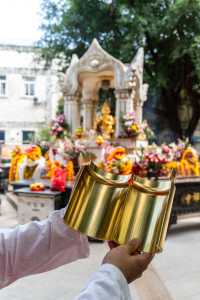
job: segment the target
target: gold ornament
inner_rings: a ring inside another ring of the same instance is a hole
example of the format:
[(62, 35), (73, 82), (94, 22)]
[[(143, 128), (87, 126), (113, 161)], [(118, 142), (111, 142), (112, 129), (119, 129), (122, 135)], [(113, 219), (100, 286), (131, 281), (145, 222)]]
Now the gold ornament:
[(114, 132), (115, 118), (111, 115), (111, 111), (108, 103), (105, 101), (102, 107), (101, 114), (101, 115), (96, 121), (96, 127), (97, 131), (99, 128), (102, 134), (103, 138), (108, 139), (110, 139), (112, 136)]

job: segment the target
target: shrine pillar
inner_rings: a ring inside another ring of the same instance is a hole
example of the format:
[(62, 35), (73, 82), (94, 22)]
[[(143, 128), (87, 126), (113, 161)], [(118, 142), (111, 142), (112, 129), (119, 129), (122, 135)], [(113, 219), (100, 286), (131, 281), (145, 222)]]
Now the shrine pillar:
[(83, 124), (83, 128), (85, 131), (89, 131), (90, 129), (94, 129), (96, 118), (96, 109), (97, 103), (96, 99), (82, 99), (82, 106)]
[(96, 107), (98, 99), (97, 90), (97, 86), (98, 78), (90, 78), (85, 77), (85, 79), (83, 82), (82, 93), (82, 97), (81, 101), (83, 110), (82, 109), (83, 117), (83, 129), (86, 131), (88, 131), (94, 128), (94, 123), (96, 115)]
[(84, 99), (82, 100), (83, 108), (83, 127), (84, 131), (87, 131), (91, 129), (92, 127), (93, 129), (93, 113), (92, 115), (93, 109), (93, 105), (92, 100), (88, 99)]
[(131, 97), (131, 90), (129, 89), (119, 89), (115, 91), (116, 101), (116, 115), (115, 113), (116, 125), (115, 136), (117, 137), (122, 136), (124, 132), (122, 126), (122, 120), (123, 115), (134, 110), (133, 105), (133, 101)]
[(135, 113), (137, 117), (137, 122), (138, 120), (139, 124), (141, 124), (143, 119), (143, 102), (137, 102), (136, 104), (135, 102), (134, 109)]
[(74, 95), (66, 95), (65, 98), (64, 109), (64, 113), (66, 121), (69, 125), (72, 133), (74, 133), (76, 128), (80, 127), (80, 100), (79, 102), (80, 95), (76, 94)]

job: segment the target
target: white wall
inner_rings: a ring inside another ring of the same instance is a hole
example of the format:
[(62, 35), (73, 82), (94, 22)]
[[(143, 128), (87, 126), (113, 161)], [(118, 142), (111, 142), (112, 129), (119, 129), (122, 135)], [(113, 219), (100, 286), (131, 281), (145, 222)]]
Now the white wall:
[[(55, 115), (56, 106), (60, 95), (60, 91), (58, 83), (58, 76), (56, 70), (49, 69), (45, 70), (43, 61), (38, 61), (33, 50), (27, 47), (11, 46), (0, 45), (0, 75), (6, 75), (6, 96), (0, 97), (0, 130), (6, 130), (6, 144), (20, 144), (22, 141), (22, 130), (27, 130), (36, 131), (43, 126), (47, 125)], [(38, 98), (38, 103), (34, 105), (33, 97), (29, 97), (25, 96), (23, 76), (31, 76), (35, 78), (35, 88), (36, 92), (34, 96)]]

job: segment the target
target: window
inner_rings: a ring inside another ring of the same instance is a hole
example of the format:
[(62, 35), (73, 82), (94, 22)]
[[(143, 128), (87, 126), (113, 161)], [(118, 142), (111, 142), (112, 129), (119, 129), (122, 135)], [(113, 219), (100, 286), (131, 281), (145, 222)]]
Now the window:
[(0, 131), (0, 144), (4, 144), (5, 142), (5, 131), (1, 130)]
[(23, 144), (26, 144), (33, 143), (35, 139), (35, 132), (33, 131), (22, 131), (22, 136)]
[(25, 96), (35, 96), (35, 78), (33, 77), (24, 77), (24, 84), (25, 92)]
[(0, 75), (0, 96), (5, 96), (6, 94), (6, 76), (2, 75)]

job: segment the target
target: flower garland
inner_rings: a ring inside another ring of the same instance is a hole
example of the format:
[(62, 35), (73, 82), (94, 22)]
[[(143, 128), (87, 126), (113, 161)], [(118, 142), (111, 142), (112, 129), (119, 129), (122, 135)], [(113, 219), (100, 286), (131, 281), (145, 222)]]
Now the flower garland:
[(41, 148), (39, 146), (35, 145), (33, 145), (29, 146), (25, 151), (25, 154), (28, 160), (28, 164), (31, 164), (36, 161), (40, 159), (42, 155)]
[(177, 171), (178, 175), (183, 176), (199, 176), (200, 174), (200, 170), (199, 159), (198, 154), (194, 148), (190, 147), (189, 147), (182, 151), (182, 155), (180, 156), (179, 160), (173, 160), (167, 163), (167, 168), (175, 168)]
[(16, 146), (13, 150), (11, 156), (11, 165), (9, 171), (9, 182), (15, 181), (19, 180), (19, 167), (24, 159), (25, 157), (24, 153), (23, 153), (21, 148), (18, 146)]
[(50, 159), (49, 152), (46, 152), (44, 156), (45, 160), (45, 174), (41, 177), (44, 179), (50, 179), (51, 177), (51, 172), (53, 167), (53, 163)]
[(66, 180), (69, 181), (73, 181), (74, 179), (74, 174), (75, 176), (74, 171), (74, 166), (72, 161), (70, 160), (69, 160), (66, 165), (65, 168), (66, 176)]

